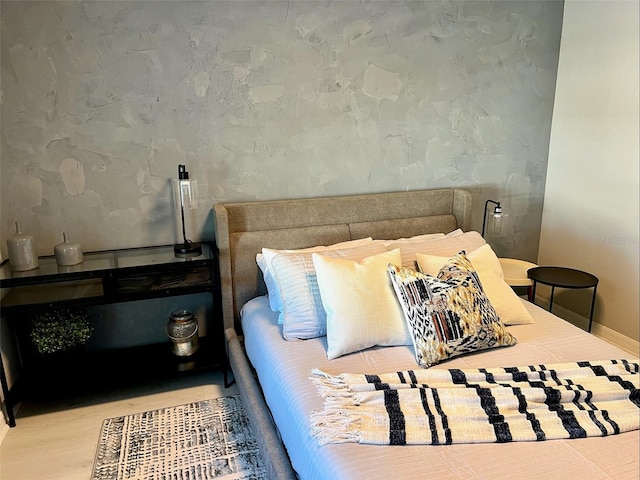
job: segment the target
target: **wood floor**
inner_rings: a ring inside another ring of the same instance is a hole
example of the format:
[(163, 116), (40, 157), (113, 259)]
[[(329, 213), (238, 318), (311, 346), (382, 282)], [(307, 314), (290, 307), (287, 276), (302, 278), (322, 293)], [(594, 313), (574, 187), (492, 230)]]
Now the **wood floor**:
[(211, 398), (231, 395), (237, 393), (236, 387), (224, 388), (222, 373), (216, 371), (191, 374), (157, 384), (110, 392), (98, 398), (93, 397), (66, 399), (62, 401), (39, 404), (35, 402), (23, 404), (18, 411), (16, 427), (8, 430), (0, 446), (0, 480), (89, 480), (98, 439), (103, 419)]

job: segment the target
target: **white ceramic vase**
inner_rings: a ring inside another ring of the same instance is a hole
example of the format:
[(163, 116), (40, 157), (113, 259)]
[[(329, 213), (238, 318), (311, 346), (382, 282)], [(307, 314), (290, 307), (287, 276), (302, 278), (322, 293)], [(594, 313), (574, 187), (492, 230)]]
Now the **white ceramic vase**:
[(70, 242), (67, 232), (63, 232), (63, 242), (55, 245), (54, 252), (57, 264), (61, 266), (70, 266), (79, 264), (83, 262), (83, 252), (79, 243)]
[(6, 242), (10, 265), (12, 270), (18, 272), (32, 270), (38, 268), (39, 264), (37, 255), (35, 249), (34, 240), (32, 236), (21, 232), (21, 226), (19, 221), (16, 221), (16, 233), (8, 236)]

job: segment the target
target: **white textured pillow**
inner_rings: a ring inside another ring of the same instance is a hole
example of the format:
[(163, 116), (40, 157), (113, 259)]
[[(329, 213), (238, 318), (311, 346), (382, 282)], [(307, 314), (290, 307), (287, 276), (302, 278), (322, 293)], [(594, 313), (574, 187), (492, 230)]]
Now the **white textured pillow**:
[[(282, 250), (266, 248), (261, 249), (263, 253), (256, 254), (256, 261), (263, 274), (263, 278), (266, 286), (271, 310), (275, 312), (282, 312), (283, 308), (282, 301), (280, 297), (275, 279), (270, 268), (273, 257), (279, 253), (288, 253), (315, 252), (338, 249), (353, 248), (369, 244), (373, 242), (372, 237), (342, 242), (327, 246), (316, 246), (300, 249), (294, 249)], [(282, 314), (279, 318), (279, 324), (282, 320)]]
[(386, 246), (390, 250), (399, 248), (402, 256), (402, 266), (409, 269), (417, 270), (416, 256), (417, 252), (425, 254), (450, 257), (462, 251), (470, 252), (486, 244), (484, 239), (476, 230), (467, 232), (445, 236), (441, 238), (426, 239), (422, 241), (398, 241)]
[(264, 281), (267, 289), (269, 304), (272, 311), (279, 312), (283, 306), (277, 290), (277, 286), (269, 268), (265, 257), (262, 253), (256, 254), (256, 262), (262, 272)]
[(412, 339), (404, 318), (401, 306), (398, 302), (387, 269), (389, 264), (398, 265), (402, 257), (398, 249), (366, 258), (359, 262), (328, 257), (324, 255), (313, 253), (313, 260), (323, 305), (327, 315), (327, 358), (331, 359), (378, 345), (382, 346), (399, 345), (412, 345)]
[[(297, 253), (278, 253), (271, 260), (271, 271), (274, 277), (282, 304), (282, 308), (279, 318), (282, 328), (283, 335), (286, 340), (307, 339), (326, 335), (326, 314), (323, 307), (312, 258), (313, 252), (301, 252)], [(333, 249), (323, 250), (317, 253), (331, 257), (357, 260), (386, 251), (385, 246), (369, 242), (365, 245), (353, 248)]]
[[(483, 290), (503, 323), (509, 325), (529, 324), (535, 322), (521, 300), (504, 280), (503, 272), (498, 258), (490, 245), (486, 244), (466, 255), (479, 277)], [(445, 264), (449, 261), (448, 257), (421, 254), (417, 253), (417, 259), (421, 273), (435, 276)]]

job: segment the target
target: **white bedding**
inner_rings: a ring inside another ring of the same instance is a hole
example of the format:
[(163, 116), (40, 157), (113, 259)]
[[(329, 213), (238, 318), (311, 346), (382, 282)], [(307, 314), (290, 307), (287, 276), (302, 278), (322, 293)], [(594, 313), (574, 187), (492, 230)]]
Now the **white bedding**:
[[(247, 355), (256, 370), (268, 405), (273, 415), (294, 468), (301, 479), (351, 480), (356, 479), (408, 479), (412, 478), (508, 479), (551, 478), (574, 479), (638, 479), (640, 461), (640, 431), (610, 437), (501, 444), (477, 444), (446, 446), (380, 446), (353, 444), (333, 444), (319, 446), (309, 432), (309, 414), (322, 408), (322, 402), (309, 378), (314, 367), (331, 374), (350, 373), (378, 373), (417, 368), (411, 346), (374, 348), (330, 360), (326, 359), (326, 337), (300, 341), (284, 341), (277, 320), (278, 314), (271, 311), (267, 297), (257, 297), (243, 307), (241, 317)], [(441, 364), (441, 368), (467, 368), (496, 367), (632, 357), (628, 353), (593, 336), (534, 305), (523, 301), (535, 320), (533, 324), (507, 327), (518, 339), (517, 345), (455, 358)]]

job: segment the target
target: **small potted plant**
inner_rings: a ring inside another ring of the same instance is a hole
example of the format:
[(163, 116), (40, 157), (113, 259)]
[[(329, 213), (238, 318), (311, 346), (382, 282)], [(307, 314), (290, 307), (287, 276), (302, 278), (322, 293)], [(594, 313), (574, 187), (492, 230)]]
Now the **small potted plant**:
[(51, 354), (66, 351), (87, 342), (91, 336), (94, 328), (92, 319), (85, 308), (57, 308), (48, 312), (36, 315), (33, 322), (30, 336), (39, 353), (44, 354)]

